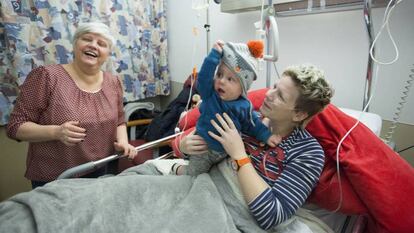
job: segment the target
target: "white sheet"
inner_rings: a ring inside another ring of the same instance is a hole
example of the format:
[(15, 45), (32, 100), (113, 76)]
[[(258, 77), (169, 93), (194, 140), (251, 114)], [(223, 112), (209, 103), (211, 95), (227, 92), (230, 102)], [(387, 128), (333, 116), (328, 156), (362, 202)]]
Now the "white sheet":
[[(376, 114), (368, 112), (364, 112), (360, 120), (360, 121), (370, 129), (378, 136), (380, 136), (382, 125), (382, 120), (380, 116)], [(358, 119), (362, 111), (352, 110), (354, 109), (343, 108), (339, 109), (348, 115), (356, 119)]]

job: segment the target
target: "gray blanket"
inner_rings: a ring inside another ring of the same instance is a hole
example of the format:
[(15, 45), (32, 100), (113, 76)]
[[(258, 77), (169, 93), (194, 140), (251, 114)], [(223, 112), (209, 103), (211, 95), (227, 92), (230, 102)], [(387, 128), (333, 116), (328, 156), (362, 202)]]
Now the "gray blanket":
[(0, 204), (0, 232), (77, 232), (175, 232), (264, 232), (257, 225), (240, 195), (234, 192), (234, 186), (218, 167), (213, 167), (209, 174), (203, 174), (196, 177), (182, 176), (161, 176), (152, 164), (144, 164), (125, 171), (117, 176), (95, 179), (71, 179), (55, 181), (29, 192), (16, 195)]

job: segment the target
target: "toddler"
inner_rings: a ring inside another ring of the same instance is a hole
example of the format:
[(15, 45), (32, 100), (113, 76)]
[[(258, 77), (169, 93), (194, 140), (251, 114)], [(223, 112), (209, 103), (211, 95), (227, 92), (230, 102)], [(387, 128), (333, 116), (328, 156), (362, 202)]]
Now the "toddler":
[(272, 135), (268, 128), (263, 124), (257, 113), (253, 111), (251, 102), (247, 99), (247, 91), (250, 87), (253, 81), (257, 79), (258, 73), (257, 69), (258, 63), (257, 58), (262, 57), (263, 47), (262, 41), (250, 41), (246, 44), (217, 41), (209, 54), (205, 59), (198, 75), (197, 89), (201, 97), (202, 102), (199, 108), (201, 114), (197, 122), (196, 129), (196, 134), (200, 135), (207, 142), (209, 150), (208, 154), (194, 155), (189, 156), (189, 165), (174, 164), (171, 169), (171, 173), (179, 175), (196, 175), (207, 172), (213, 164), (217, 163), (226, 157), (227, 155), (219, 142), (209, 136), (208, 131), (216, 132), (210, 121), (216, 118), (216, 113), (221, 114), (226, 112), (231, 118), (239, 132), (252, 136), (259, 140), (273, 147), (280, 143), (281, 137), (276, 135)]

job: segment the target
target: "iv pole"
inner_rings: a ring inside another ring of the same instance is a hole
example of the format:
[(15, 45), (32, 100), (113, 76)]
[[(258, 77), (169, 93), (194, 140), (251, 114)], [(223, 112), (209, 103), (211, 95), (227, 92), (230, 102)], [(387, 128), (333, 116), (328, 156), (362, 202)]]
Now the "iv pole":
[(266, 66), (266, 87), (270, 89), (271, 83), (271, 63), (277, 61), (278, 59), (279, 37), (278, 28), (275, 17), (275, 9), (274, 11), (272, 0), (269, 0), (267, 9), (265, 10), (266, 14), (264, 18), (264, 25), (262, 25), (262, 29), (264, 27), (266, 31), (266, 55), (263, 56), (263, 60), (267, 61)]
[[(275, 17), (275, 9), (274, 11), (272, 0), (268, 0), (268, 7), (265, 11), (267, 16), (264, 16), (263, 25), (260, 26), (265, 29), (267, 38), (266, 43), (266, 55), (262, 56), (264, 60), (267, 61), (266, 68), (266, 86), (268, 89), (271, 85), (271, 63), (277, 61), (278, 59), (279, 37), (278, 28)], [(208, 54), (210, 50), (210, 27), (209, 8), (209, 4), (210, 0), (207, 0), (206, 17), (206, 24), (203, 26), (206, 30), (206, 37), (207, 49), (206, 53)], [(220, 4), (222, 0), (214, 0), (215, 4)]]
[[(363, 106), (362, 109), (365, 109), (371, 95), (371, 90), (373, 70), (373, 65), (374, 65), (372, 57), (371, 57), (369, 53), (368, 58), (367, 72), (366, 76), (364, 92)], [(373, 41), (373, 37), (372, 33), (373, 27), (371, 19), (371, 0), (364, 0), (364, 10), (363, 8), (364, 19), (366, 26), (368, 35), (369, 43), (369, 48), (371, 48)], [(372, 49), (372, 53), (374, 56), (375, 52), (375, 48)], [(369, 110), (369, 105), (366, 109), (367, 113)]]
[[(206, 18), (206, 25), (205, 23), (204, 27), (206, 30), (206, 40), (207, 45), (206, 47), (207, 49), (206, 54), (208, 55), (210, 51), (210, 23), (209, 8), (210, 0), (207, 0)], [(217, 4), (221, 4), (222, 0), (215, 0), (213, 1)]]
[(206, 49), (207, 49), (206, 53), (208, 56), (210, 49), (210, 27), (209, 10), (209, 6), (210, 6), (209, 4), (210, 0), (207, 0), (206, 17), (206, 25), (205, 23), (204, 27), (206, 31)]

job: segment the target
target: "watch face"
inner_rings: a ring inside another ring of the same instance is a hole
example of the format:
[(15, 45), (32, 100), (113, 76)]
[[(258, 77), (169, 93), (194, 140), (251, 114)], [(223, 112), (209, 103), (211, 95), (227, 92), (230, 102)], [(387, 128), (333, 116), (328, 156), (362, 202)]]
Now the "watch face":
[(238, 165), (236, 161), (232, 160), (231, 161), (231, 166), (234, 171), (237, 171), (238, 169)]

